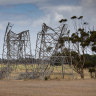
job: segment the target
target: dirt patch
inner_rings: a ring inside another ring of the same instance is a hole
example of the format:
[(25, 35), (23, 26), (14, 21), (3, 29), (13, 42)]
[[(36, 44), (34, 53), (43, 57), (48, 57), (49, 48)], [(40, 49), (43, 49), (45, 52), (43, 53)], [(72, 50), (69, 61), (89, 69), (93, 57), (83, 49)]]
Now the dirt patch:
[(39, 80), (41, 81), (37, 80), (27, 81), (20, 81), (16, 80), (18, 81), (0, 81), (0, 96), (96, 96), (96, 80), (73, 80), (69, 81), (61, 80), (57, 80), (43, 81)]

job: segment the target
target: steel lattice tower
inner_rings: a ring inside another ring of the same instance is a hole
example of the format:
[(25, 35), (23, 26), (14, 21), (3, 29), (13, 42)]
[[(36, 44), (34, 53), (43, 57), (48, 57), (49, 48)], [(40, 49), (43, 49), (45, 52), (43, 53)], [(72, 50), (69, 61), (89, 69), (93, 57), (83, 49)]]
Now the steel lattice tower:
[(19, 33), (20, 34), (17, 34), (11, 31), (12, 26), (9, 22), (8, 25), (7, 25), (5, 34), (4, 38), (3, 51), (2, 58), (5, 59), (10, 60), (14, 59), (18, 59), (31, 58), (32, 57), (31, 48), (30, 37), (29, 30), (24, 31)]
[[(15, 33), (11, 30), (13, 25), (9, 23), (8, 24), (6, 28), (6, 31), (4, 36), (4, 40), (3, 49), (2, 58), (3, 62), (1, 70), (2, 74), (0, 78), (11, 78), (15, 79), (16, 77), (16, 79), (21, 78), (21, 77), (19, 77), (20, 74), (22, 74), (22, 71), (23, 70), (23, 74), (26, 74), (23, 77), (26, 78), (30, 75), (28, 74), (29, 70), (28, 65), (29, 63), (31, 67), (32, 65), (32, 61), (31, 63), (32, 59), (31, 46), (30, 37), (29, 30), (24, 31), (17, 34)], [(25, 68), (23, 69), (20, 71), (17, 70), (20, 70), (19, 66), (23, 66)], [(18, 75), (17, 77), (17, 72), (18, 74)], [(16, 75), (11, 75), (14, 74)], [(13, 74), (12, 72), (13, 70)]]
[[(65, 37), (65, 39), (64, 42), (64, 46), (61, 47), (61, 49), (59, 49), (60, 45), (59, 40), (63, 38), (63, 40), (65, 36), (66, 37), (67, 37), (67, 39), (68, 39), (69, 35), (69, 31), (66, 25), (64, 24), (55, 29), (52, 29), (52, 28), (48, 26), (44, 23), (42, 27), (42, 31), (37, 34), (37, 38), (36, 45), (35, 55), (37, 59), (45, 59), (60, 51), (62, 51), (62, 47), (65, 48), (63, 47), (70, 49), (69, 46), (70, 48), (69, 40), (67, 40), (66, 39)], [(67, 42), (65, 42), (66, 40)]]
[[(62, 74), (63, 72), (63, 68), (64, 70), (63, 64), (64, 64), (68, 63), (72, 65), (71, 54), (69, 54), (69, 57), (66, 53), (65, 51), (65, 56), (63, 55), (62, 57), (61, 55), (59, 56), (55, 55), (59, 52), (63, 53), (62, 52), (64, 48), (67, 48), (69, 51), (70, 49), (69, 35), (69, 31), (68, 28), (66, 24), (63, 24), (58, 27), (55, 29), (52, 28), (48, 26), (44, 23), (43, 23), (42, 27), (42, 31), (37, 34), (36, 48), (35, 53), (36, 58), (40, 60), (39, 61), (38, 63), (40, 64), (41, 68), (41, 73), (43, 74), (42, 76), (44, 79), (44, 74), (46, 74), (46, 71), (44, 71), (44, 68), (47, 69), (48, 65), (48, 64), (52, 64), (53, 63), (54, 65), (54, 61), (55, 63), (57, 59), (59, 63), (62, 63)], [(60, 42), (62, 41), (63, 38), (63, 46), (61, 46)], [(47, 63), (49, 62), (51, 61), (51, 63)], [(45, 67), (46, 65), (47, 67)], [(64, 79), (64, 76), (63, 77)]]

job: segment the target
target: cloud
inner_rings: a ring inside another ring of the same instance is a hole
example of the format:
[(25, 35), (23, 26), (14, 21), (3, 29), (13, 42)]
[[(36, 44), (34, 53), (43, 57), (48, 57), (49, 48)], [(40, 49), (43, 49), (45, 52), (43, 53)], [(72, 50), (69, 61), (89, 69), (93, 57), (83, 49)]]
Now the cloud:
[(19, 4), (30, 3), (34, 3), (39, 2), (37, 3), (42, 2), (44, 2), (44, 0), (0, 0), (0, 5), (6, 5)]
[(60, 5), (70, 5), (68, 4), (72, 5), (76, 5), (80, 3), (78, 2), (82, 0), (0, 0), (0, 5), (5, 5), (18, 4), (32, 3), (33, 3), (39, 6), (41, 5), (45, 6), (49, 5), (47, 6), (52, 5), (57, 5), (55, 6)]
[[(48, 25), (52, 27), (55, 27), (59, 25), (59, 23), (58, 21), (63, 18), (67, 18), (69, 20), (71, 16), (76, 15), (76, 16), (80, 16), (83, 15), (88, 22), (94, 25), (96, 25), (96, 11), (95, 13), (96, 7), (96, 0), (0, 0), (0, 6), (1, 6), (0, 8), (4, 7), (6, 8), (10, 8), (8, 7), (20, 4), (30, 4), (28, 3), (35, 5), (38, 9), (38, 11), (44, 12), (43, 14), (41, 13), (40, 16), (38, 13), (38, 16), (34, 19), (33, 17), (29, 16), (29, 14), (15, 14), (13, 13), (9, 14), (5, 12), (5, 13), (0, 12), (0, 33), (2, 33), (2, 38), (0, 38), (0, 42), (1, 42), (0, 44), (2, 44), (2, 42), (6, 26), (8, 21), (12, 22), (14, 24), (13, 31), (16, 32), (20, 32), (24, 30), (29, 29), (30, 31), (32, 40), (33, 40), (33, 37), (35, 41), (36, 37), (36, 33), (40, 31), (42, 27), (42, 23), (46, 23)], [(32, 42), (32, 44), (36, 44), (33, 41)], [(35, 12), (31, 13), (30, 14), (35, 14), (33, 13)]]
[[(96, 25), (96, 18), (95, 20), (96, 16), (96, 11), (95, 13), (96, 9), (96, 0), (82, 0), (81, 4), (82, 6), (82, 14), (85, 16), (89, 23), (93, 24), (94, 25)], [(95, 27), (96, 27), (96, 26), (95, 26)]]

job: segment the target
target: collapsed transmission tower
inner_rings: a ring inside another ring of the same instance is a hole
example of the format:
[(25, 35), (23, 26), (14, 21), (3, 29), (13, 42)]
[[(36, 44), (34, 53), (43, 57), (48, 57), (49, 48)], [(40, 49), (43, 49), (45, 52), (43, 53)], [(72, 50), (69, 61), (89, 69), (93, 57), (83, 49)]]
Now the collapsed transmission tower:
[[(52, 29), (52, 28), (48, 26), (44, 23), (42, 27), (42, 31), (37, 34), (37, 38), (36, 45), (35, 55), (37, 59), (48, 59), (46, 58), (50, 57), (58, 52), (61, 52), (62, 50), (62, 49), (66, 48), (70, 49), (69, 38), (68, 39), (69, 35), (69, 31), (66, 25), (64, 24), (55, 29)], [(62, 42), (63, 44), (64, 45), (61, 44)]]
[(7, 24), (5, 35), (4, 38), (3, 51), (2, 58), (5, 59), (10, 60), (15, 59), (16, 61), (16, 59), (31, 58), (32, 57), (31, 50), (30, 37), (29, 30), (24, 31), (19, 33), (20, 34), (17, 34), (12, 31), (11, 30), (13, 25), (9, 23), (8, 22), (8, 26)]
[[(57, 57), (57, 53), (61, 52), (62, 54), (63, 49), (67, 48), (70, 52), (70, 47), (69, 36), (69, 32), (68, 28), (66, 24), (62, 24), (62, 25), (55, 29), (52, 28), (48, 26), (44, 23), (43, 22), (42, 31), (37, 34), (36, 48), (35, 53), (36, 58), (40, 61), (38, 62), (41, 67), (42, 70), (44, 70), (44, 68), (45, 64), (48, 68), (49, 65), (47, 64), (51, 64), (55, 65), (54, 64), (57, 60), (60, 64), (60, 62), (63, 64), (63, 63), (66, 64), (72, 64), (71, 55), (72, 54), (67, 55), (65, 51), (65, 54), (59, 56), (59, 54)], [(44, 73), (45, 75), (46, 71), (41, 71), (41, 73), (44, 79)], [(63, 72), (63, 65), (62, 66), (62, 74)], [(47, 69), (46, 66), (45, 69)], [(63, 76), (64, 78), (64, 73)], [(70, 61), (69, 59), (70, 57)], [(61, 60), (60, 59), (61, 57)]]
[[(32, 61), (31, 63), (32, 58), (31, 47), (30, 37), (29, 30), (24, 31), (17, 34), (15, 33), (11, 30), (13, 25), (9, 23), (8, 22), (8, 26), (7, 24), (5, 35), (4, 38), (3, 51), (2, 56), (3, 62), (1, 70), (2, 75), (1, 73), (0, 79), (4, 78), (8, 78), (6, 79), (10, 78), (15, 79), (26, 78), (30, 75), (28, 73), (29, 71), (28, 65), (29, 63), (31, 67)], [(24, 69), (21, 70), (21, 66), (20, 68), (21, 65), (23, 69), (24, 67)], [(5, 63), (5, 67), (4, 65)], [(22, 72), (23, 70), (23, 74)], [(30, 72), (32, 72), (31, 70)]]

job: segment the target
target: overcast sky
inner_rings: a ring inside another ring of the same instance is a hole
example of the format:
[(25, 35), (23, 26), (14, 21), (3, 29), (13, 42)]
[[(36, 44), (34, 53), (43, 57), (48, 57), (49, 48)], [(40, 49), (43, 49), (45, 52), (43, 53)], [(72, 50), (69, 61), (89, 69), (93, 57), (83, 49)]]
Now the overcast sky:
[(48, 25), (52, 27), (55, 27), (59, 25), (58, 21), (63, 18), (71, 19), (70, 18), (70, 17), (75, 15), (78, 16), (84, 16), (84, 19), (89, 22), (91, 27), (93, 27), (93, 24), (95, 29), (96, 25), (96, 0), (0, 0), (0, 35), (1, 33), (0, 40), (0, 54), (2, 54), (3, 45), (3, 41), (5, 30), (6, 27), (8, 22), (10, 22), (14, 25), (12, 30), (16, 33), (18, 33), (25, 30), (30, 30), (31, 40), (31, 45), (33, 53), (34, 55), (35, 44), (36, 36), (37, 32), (41, 31), (42, 26), (41, 28), (43, 22), (44, 22)]

